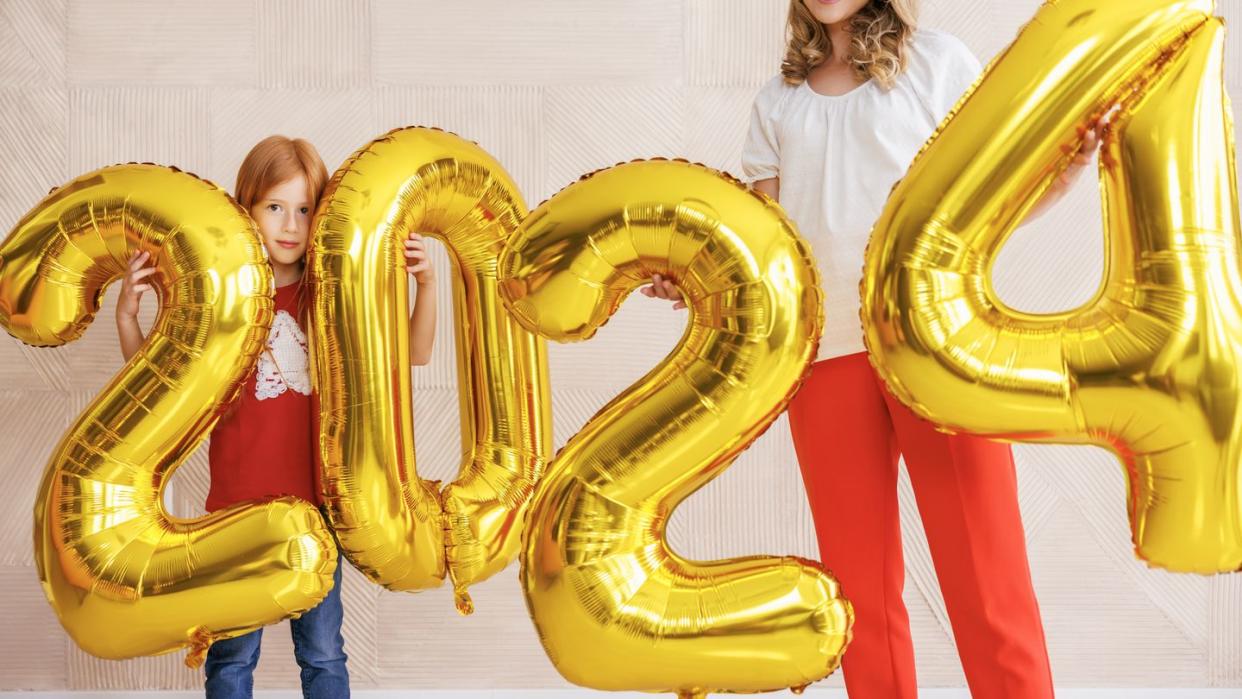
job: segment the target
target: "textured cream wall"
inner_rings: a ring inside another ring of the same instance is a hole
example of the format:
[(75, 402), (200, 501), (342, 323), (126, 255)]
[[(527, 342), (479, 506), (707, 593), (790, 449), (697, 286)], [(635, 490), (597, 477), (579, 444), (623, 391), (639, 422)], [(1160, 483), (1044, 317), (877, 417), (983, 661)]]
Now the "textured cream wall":
[[(6, 230), (52, 186), (99, 166), (132, 159), (174, 164), (229, 186), (249, 145), (274, 131), (309, 137), (333, 168), (352, 150), (389, 128), (410, 124), (437, 125), (476, 140), (505, 163), (532, 204), (591, 169), (639, 156), (683, 156), (736, 172), (750, 99), (778, 63), (784, 0), (633, 0), (605, 3), (576, 0), (437, 2), (426, 0), (140, 0), (0, 0), (0, 229)], [(1242, 686), (1242, 576), (1190, 577), (1151, 571), (1131, 557), (1120, 471), (1110, 455), (1087, 448), (1018, 447), (1022, 508), (1056, 676), (1061, 686)], [(46, 459), (60, 433), (120, 365), (111, 313), (115, 292), (83, 340), (62, 349), (37, 351), (0, 337), (0, 618), (0, 689), (196, 688), (200, 677), (182, 666), (179, 654), (117, 663), (91, 658), (67, 641), (43, 598), (34, 573), (30, 529), (34, 492)], [(459, 619), (446, 590), (413, 595), (387, 594), (350, 570), (345, 583), (347, 649), (356, 686), (403, 688), (564, 687), (539, 646), (511, 570), (475, 589), (478, 613)], [(815, 555), (813, 532), (783, 418), (724, 475), (676, 512), (670, 536), (684, 553), (700, 558), (774, 551)], [(556, 441), (561, 445), (597, 408), (658, 361), (677, 341), (683, 317), (654, 301), (636, 298), (589, 344), (551, 347)], [(1067, 308), (1089, 297), (1102, 268), (1099, 206), (1093, 183), (1084, 181), (1059, 210), (1017, 233), (999, 264), (997, 286), (1013, 305), (1032, 310)], [(964, 683), (916, 511), (903, 480), (902, 516), (907, 547), (907, 591), (922, 683), (931, 687)], [(451, 477), (458, 454), (452, 336), (444, 331), (431, 365), (416, 371), (418, 462), (425, 477)], [(1036, 9), (1035, 0), (926, 0), (925, 24), (957, 33), (986, 61)], [(268, 630), (258, 685), (293, 688), (297, 681), (286, 624)], [(201, 453), (176, 473), (173, 509), (183, 515), (200, 511), (207, 481)], [(1242, 43), (1235, 34), (1229, 45), (1232, 86), (1242, 88)], [(1242, 19), (1242, 0), (1222, 0), (1219, 14)]]

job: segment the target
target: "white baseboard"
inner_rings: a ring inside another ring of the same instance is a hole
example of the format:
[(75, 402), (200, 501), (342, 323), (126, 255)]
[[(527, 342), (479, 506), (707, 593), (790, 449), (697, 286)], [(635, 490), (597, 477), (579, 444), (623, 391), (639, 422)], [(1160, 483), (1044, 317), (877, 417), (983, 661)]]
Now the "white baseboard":
[[(352, 692), (353, 699), (650, 699), (673, 696), (626, 692), (622, 693), (596, 692), (585, 690), (389, 690), (356, 690)], [(1090, 688), (1086, 689), (1057, 689), (1058, 699), (1242, 699), (1242, 688), (1197, 689), (1193, 688)], [(176, 699), (195, 699), (203, 696), (201, 691), (0, 691), (0, 699), (144, 699), (158, 697)], [(919, 699), (971, 699), (969, 692), (963, 688), (921, 689)], [(848, 699), (843, 688), (808, 689), (803, 696), (815, 699)], [(255, 693), (256, 699), (301, 699), (301, 692), (297, 690), (260, 690)], [(793, 697), (788, 691), (752, 696)]]

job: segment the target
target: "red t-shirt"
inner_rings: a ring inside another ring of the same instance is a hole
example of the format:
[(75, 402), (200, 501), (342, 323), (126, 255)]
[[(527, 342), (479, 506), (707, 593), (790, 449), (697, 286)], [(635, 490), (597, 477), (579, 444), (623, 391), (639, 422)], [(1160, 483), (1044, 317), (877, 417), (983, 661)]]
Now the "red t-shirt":
[(211, 483), (206, 503), (206, 510), (214, 511), (242, 501), (294, 495), (317, 505), (322, 503), (314, 442), (316, 418), (312, 397), (305, 329), (298, 307), (300, 282), (276, 288), (273, 320), (267, 341), (267, 350), (261, 354), (255, 371), (247, 378), (237, 402), (219, 422), (210, 436), (209, 457)]

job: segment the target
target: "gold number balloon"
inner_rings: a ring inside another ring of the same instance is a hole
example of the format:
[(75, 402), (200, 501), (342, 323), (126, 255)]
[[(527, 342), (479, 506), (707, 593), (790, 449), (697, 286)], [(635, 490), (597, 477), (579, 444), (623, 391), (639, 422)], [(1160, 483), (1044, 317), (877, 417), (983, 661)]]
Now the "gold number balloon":
[[(551, 416), (545, 343), (510, 319), (498, 296), (496, 266), (504, 242), (527, 213), (519, 192), (502, 167), (478, 146), (446, 132), (421, 127), (396, 130), (360, 149), (334, 174), (315, 222), (311, 267), (315, 290), (314, 337), (320, 391), (324, 485), (329, 514), (345, 553), (374, 581), (396, 591), (437, 587), (448, 568), (455, 586), (459, 612), (473, 609), (464, 587), (500, 571), (516, 556), (527, 505), (551, 451)], [(440, 492), (416, 475), (409, 371), (407, 279), (402, 242), (410, 230), (442, 239), (452, 257), (463, 457), (460, 477)]]
[(726, 468), (785, 408), (814, 355), (822, 324), (821, 294), (810, 254), (776, 204), (709, 169), (681, 162), (651, 161), (621, 165), (574, 183), (533, 212), (510, 242), (501, 261), (505, 302), (525, 326), (558, 341), (590, 338), (629, 293), (657, 273), (676, 279), (691, 309), (690, 328), (671, 356), (599, 412), (560, 452), (537, 489), (525, 536), (521, 576), (530, 611), (549, 656), (568, 681), (598, 689), (668, 691), (695, 697), (709, 691), (755, 691), (802, 686), (825, 677), (836, 667), (850, 635), (852, 611), (820, 564), (795, 558), (754, 557), (710, 562), (689, 561), (670, 549), (663, 535), (675, 506)]
[[(874, 231), (866, 261), (863, 317), (869, 351), (894, 392), (922, 415), (955, 430), (1021, 440), (1094, 443), (1110, 448), (1121, 458), (1129, 478), (1128, 507), (1137, 554), (1149, 563), (1174, 570), (1207, 573), (1242, 568), (1242, 491), (1239, 484), (1239, 349), (1242, 345), (1242, 286), (1238, 266), (1238, 215), (1231, 119), (1222, 83), (1223, 27), (1209, 0), (1064, 0), (1045, 4), (1011, 47), (997, 60), (896, 187)], [(1066, 165), (1064, 152), (1081, 140), (1075, 130), (1117, 102), (1121, 106), (1101, 151), (1107, 257), (1104, 284), (1091, 302), (1069, 312), (1041, 315), (1017, 312), (999, 301), (987, 278), (996, 253), (1054, 176)]]
[(86, 651), (106, 659), (165, 653), (190, 645), (189, 664), (199, 663), (212, 640), (237, 635), (310, 609), (330, 591), (337, 556), (332, 537), (314, 506), (293, 498), (235, 506), (192, 521), (170, 517), (163, 507), (163, 488), (172, 472), (213, 427), (221, 407), (238, 390), (263, 344), (272, 318), (271, 278), (253, 222), (224, 191), (191, 175), (152, 165), (125, 165), (89, 173), (52, 192), (18, 223), (0, 248), (0, 322), (15, 338), (35, 346), (55, 346), (78, 339), (97, 311), (104, 286), (125, 274), (130, 253), (147, 250), (159, 272), (151, 278), (162, 301), (158, 317), (142, 348), (79, 417), (52, 454), (35, 503), (35, 561), (46, 596), (73, 640)]

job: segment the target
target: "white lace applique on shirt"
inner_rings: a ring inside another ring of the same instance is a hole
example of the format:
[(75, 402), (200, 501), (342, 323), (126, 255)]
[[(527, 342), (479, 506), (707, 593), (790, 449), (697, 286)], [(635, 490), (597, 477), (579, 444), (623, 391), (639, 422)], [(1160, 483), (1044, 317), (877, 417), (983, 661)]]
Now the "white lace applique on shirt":
[(291, 314), (281, 309), (275, 315), (267, 341), (267, 351), (261, 354), (258, 362), (256, 382), (256, 399), (261, 400), (277, 397), (289, 389), (304, 395), (310, 395), (311, 389), (308, 361), (307, 338)]

